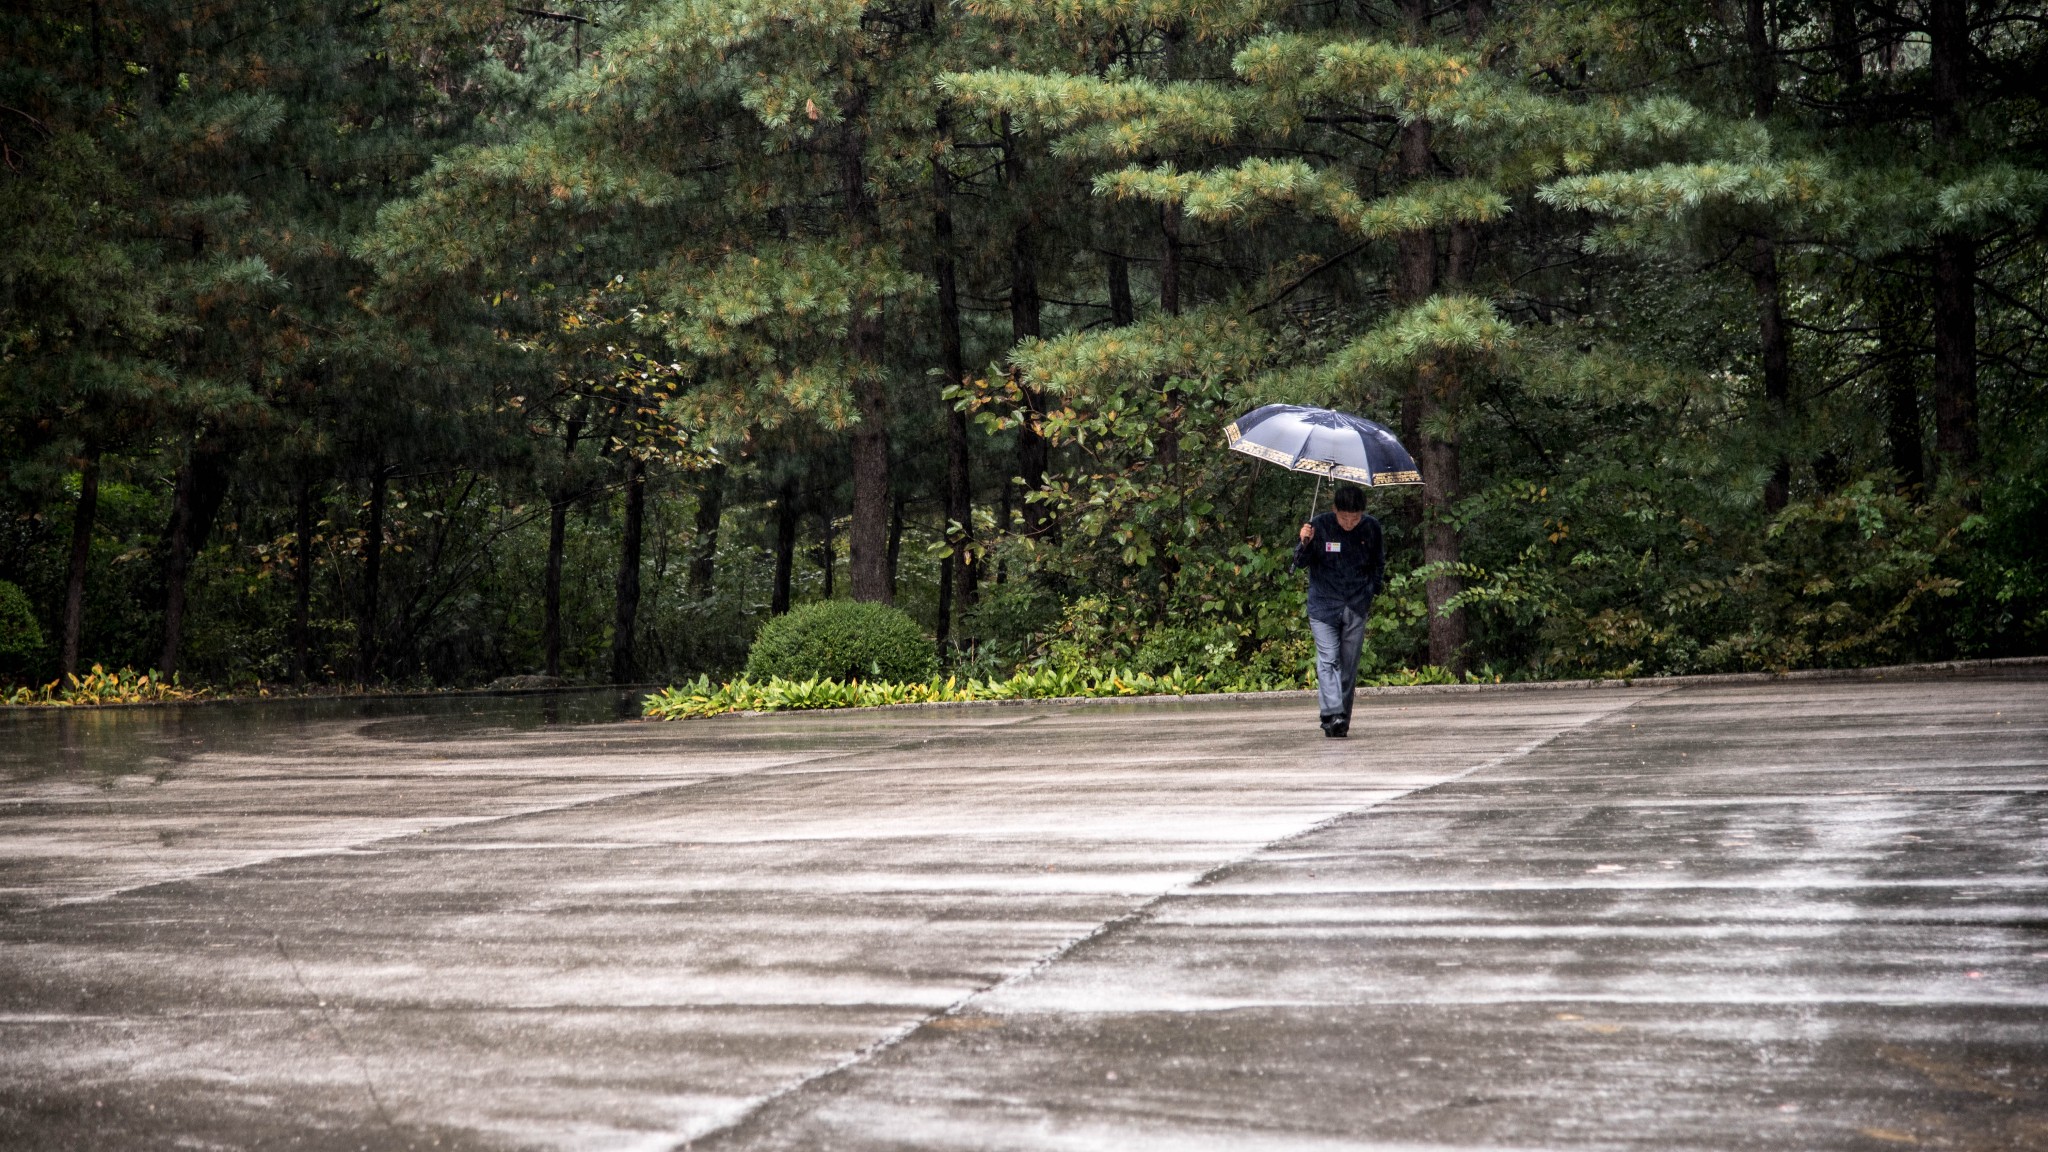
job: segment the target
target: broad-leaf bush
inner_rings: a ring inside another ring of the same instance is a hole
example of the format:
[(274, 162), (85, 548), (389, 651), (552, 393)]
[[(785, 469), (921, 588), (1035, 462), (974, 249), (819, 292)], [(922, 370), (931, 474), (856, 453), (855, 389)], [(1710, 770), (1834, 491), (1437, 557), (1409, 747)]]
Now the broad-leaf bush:
[(109, 671), (97, 664), (86, 674), (74, 674), (36, 688), (22, 687), (0, 695), (0, 705), (66, 707), (124, 704), (171, 703), (201, 699), (206, 691), (185, 688), (174, 679), (167, 679), (153, 673), (140, 673), (131, 668)]

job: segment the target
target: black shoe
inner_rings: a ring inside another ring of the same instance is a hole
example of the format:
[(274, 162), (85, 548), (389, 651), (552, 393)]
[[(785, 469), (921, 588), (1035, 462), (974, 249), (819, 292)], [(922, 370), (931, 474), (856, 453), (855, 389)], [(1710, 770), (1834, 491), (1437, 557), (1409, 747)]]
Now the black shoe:
[(1332, 726), (1334, 730), (1333, 735), (1337, 737), (1348, 737), (1350, 720), (1347, 718), (1336, 721)]
[(1328, 717), (1323, 717), (1320, 721), (1320, 726), (1326, 737), (1335, 737), (1337, 734), (1335, 721)]
[(1348, 736), (1348, 726), (1340, 723), (1325, 726), (1324, 730), (1327, 737), (1334, 738), (1344, 738)]

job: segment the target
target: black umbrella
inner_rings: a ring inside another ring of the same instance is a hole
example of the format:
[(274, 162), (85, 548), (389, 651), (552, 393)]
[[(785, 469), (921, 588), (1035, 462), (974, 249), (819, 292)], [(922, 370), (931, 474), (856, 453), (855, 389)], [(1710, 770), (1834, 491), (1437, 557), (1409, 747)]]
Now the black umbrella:
[(1390, 430), (1371, 420), (1330, 409), (1270, 403), (1240, 417), (1225, 428), (1230, 449), (1300, 472), (1315, 473), (1319, 478), (1314, 500), (1319, 501), (1321, 477), (1349, 480), (1372, 488), (1423, 483), (1412, 457)]

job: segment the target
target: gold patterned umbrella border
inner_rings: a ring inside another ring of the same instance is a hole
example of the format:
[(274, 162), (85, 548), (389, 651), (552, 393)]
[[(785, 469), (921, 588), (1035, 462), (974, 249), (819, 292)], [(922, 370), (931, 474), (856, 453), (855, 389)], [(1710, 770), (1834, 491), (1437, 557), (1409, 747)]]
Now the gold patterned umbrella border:
[(1368, 470), (1321, 460), (1298, 459), (1284, 452), (1244, 439), (1234, 420), (1225, 429), (1230, 449), (1296, 471), (1347, 480), (1374, 487), (1423, 484), (1423, 480), (1416, 470), (1376, 473)]

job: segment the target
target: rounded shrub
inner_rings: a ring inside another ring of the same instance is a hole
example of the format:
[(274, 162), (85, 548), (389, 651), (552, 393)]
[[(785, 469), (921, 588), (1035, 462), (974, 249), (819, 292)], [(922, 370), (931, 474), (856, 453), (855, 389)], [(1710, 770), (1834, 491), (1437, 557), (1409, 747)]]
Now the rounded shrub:
[(12, 582), (0, 580), (0, 668), (15, 669), (32, 660), (44, 645), (44, 638), (31, 604), (25, 593)]
[(875, 682), (916, 682), (926, 680), (937, 670), (935, 644), (904, 611), (883, 604), (834, 600), (809, 603), (765, 623), (749, 651), (746, 672), (753, 680), (774, 677), (802, 680), (814, 677)]

